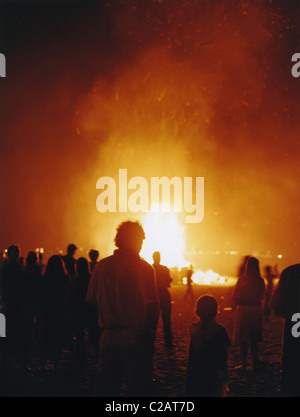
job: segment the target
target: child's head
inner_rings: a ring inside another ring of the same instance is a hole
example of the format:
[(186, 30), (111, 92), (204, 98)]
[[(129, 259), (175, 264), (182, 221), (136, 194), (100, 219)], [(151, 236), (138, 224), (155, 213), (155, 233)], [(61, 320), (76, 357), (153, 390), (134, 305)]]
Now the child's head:
[(197, 300), (196, 305), (196, 313), (201, 320), (206, 322), (211, 320), (215, 318), (217, 314), (218, 310), (218, 304), (216, 300), (213, 296), (208, 295), (204, 295)]

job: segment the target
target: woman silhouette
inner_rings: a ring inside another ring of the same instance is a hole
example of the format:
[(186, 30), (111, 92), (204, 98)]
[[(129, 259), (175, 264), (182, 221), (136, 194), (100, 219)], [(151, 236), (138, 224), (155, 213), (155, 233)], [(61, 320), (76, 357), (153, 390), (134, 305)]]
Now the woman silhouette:
[(262, 339), (262, 310), (261, 303), (264, 296), (265, 284), (260, 274), (259, 265), (259, 261), (255, 258), (252, 257), (247, 260), (243, 274), (239, 278), (235, 288), (233, 297), (237, 308), (236, 308), (234, 328), (234, 341), (239, 344), (241, 356), (241, 370), (245, 371), (247, 368), (248, 344), (250, 347), (252, 359), (252, 370), (255, 370), (259, 362), (258, 355), (258, 344)]

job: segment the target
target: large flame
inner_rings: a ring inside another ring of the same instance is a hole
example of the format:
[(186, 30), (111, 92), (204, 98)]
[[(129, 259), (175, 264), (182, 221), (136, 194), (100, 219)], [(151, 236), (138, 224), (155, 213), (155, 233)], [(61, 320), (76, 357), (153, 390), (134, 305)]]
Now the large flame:
[[(161, 259), (162, 263), (170, 268), (176, 267), (187, 272), (191, 264), (184, 257), (185, 248), (184, 229), (180, 222), (176, 213), (172, 212), (164, 212), (161, 205), (151, 206), (151, 210), (146, 215), (143, 222), (143, 227), (145, 231), (146, 237), (141, 254), (144, 259), (150, 263), (153, 262), (152, 256), (155, 251), (159, 251), (161, 254)], [(218, 284), (225, 284), (226, 278), (211, 270), (205, 272), (197, 269), (193, 274), (192, 279), (195, 284), (203, 285)], [(186, 283), (186, 278), (184, 278), (182, 283)]]
[(150, 263), (153, 263), (152, 256), (155, 251), (159, 251), (161, 254), (161, 259), (162, 263), (170, 268), (175, 267), (183, 268), (190, 264), (184, 259), (185, 242), (184, 237), (184, 228), (180, 223), (177, 214), (173, 212), (163, 212), (161, 206), (159, 206), (159, 212), (155, 206), (147, 213), (144, 219), (143, 224), (146, 236), (141, 254), (142, 257)]
[(221, 284), (225, 284), (227, 280), (227, 278), (219, 275), (219, 274), (210, 269), (211, 270), (206, 271), (206, 272), (199, 270), (197, 270), (194, 274), (192, 278), (194, 283), (201, 285)]

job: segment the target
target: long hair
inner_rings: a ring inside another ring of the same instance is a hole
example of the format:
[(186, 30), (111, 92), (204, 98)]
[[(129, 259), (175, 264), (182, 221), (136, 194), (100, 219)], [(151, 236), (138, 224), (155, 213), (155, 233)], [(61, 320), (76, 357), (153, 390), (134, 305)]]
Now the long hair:
[(37, 254), (35, 252), (31, 251), (27, 254), (26, 261), (26, 267), (29, 269), (33, 269), (37, 264)]
[(78, 278), (85, 277), (83, 278), (88, 277), (90, 276), (89, 269), (89, 265), (87, 259), (83, 257), (82, 257), (78, 259), (76, 263), (77, 276)]
[(258, 280), (262, 279), (260, 272), (259, 263), (258, 259), (253, 257), (252, 257), (247, 260), (245, 271), (245, 274), (251, 281), (256, 280)]
[(66, 272), (62, 258), (58, 255), (54, 255), (49, 258), (46, 268), (44, 276), (44, 281), (47, 292), (48, 290), (51, 294), (55, 293), (58, 297), (65, 296), (68, 286), (68, 280)]
[[(259, 266), (259, 260), (251, 256), (247, 261), (243, 275), (239, 278), (234, 290), (233, 297), (236, 304), (243, 303), (251, 302), (252, 299), (258, 299), (262, 298), (264, 291), (264, 281), (261, 276)], [(250, 305), (252, 304), (245, 304)]]

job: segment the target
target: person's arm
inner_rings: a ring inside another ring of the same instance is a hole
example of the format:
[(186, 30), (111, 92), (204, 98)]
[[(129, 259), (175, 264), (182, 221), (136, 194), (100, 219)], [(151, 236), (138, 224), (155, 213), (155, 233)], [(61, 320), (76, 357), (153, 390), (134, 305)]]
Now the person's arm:
[(169, 268), (166, 267), (166, 272), (167, 280), (166, 278), (167, 286), (170, 287), (173, 280), (171, 277)]
[(85, 301), (90, 304), (97, 304), (96, 290), (97, 286), (98, 278), (97, 269), (95, 268), (90, 279), (86, 297)]
[(225, 329), (226, 328), (222, 328), (220, 332), (218, 346), (219, 344), (219, 351), (218, 364), (220, 372), (221, 379), (226, 380), (228, 377), (227, 360), (228, 362), (228, 350), (231, 345), (231, 342)]
[(152, 331), (155, 327), (158, 318), (159, 312), (159, 302), (157, 292), (155, 272), (153, 268), (149, 265), (145, 263), (145, 267), (141, 281), (141, 290), (144, 304), (145, 308), (144, 321), (143, 327), (145, 331)]

